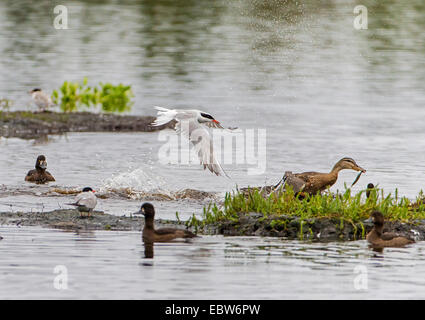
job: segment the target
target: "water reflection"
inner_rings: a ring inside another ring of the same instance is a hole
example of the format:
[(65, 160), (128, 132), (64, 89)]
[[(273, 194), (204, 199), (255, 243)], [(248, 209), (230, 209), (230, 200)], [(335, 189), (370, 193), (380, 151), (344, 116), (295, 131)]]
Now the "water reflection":
[[(0, 82), (4, 91), (19, 109), (25, 106), (31, 101), (24, 93), (32, 86), (40, 86), (50, 92), (65, 80), (80, 80), (87, 75), (91, 81), (122, 81), (132, 84), (136, 95), (136, 113), (143, 113), (157, 103), (174, 104), (179, 96), (179, 103), (197, 105), (205, 103), (204, 97), (210, 98), (206, 104), (219, 102), (214, 97), (225, 97), (228, 101), (224, 107), (235, 106), (245, 108), (243, 96), (252, 99), (260, 95), (263, 99), (271, 95), (281, 96), (281, 100), (272, 103), (278, 110), (283, 102), (302, 100), (303, 95), (311, 95), (310, 79), (320, 90), (333, 85), (333, 75), (343, 68), (348, 73), (344, 80), (355, 83), (353, 90), (366, 79), (370, 79), (362, 91), (372, 97), (378, 91), (382, 93), (392, 93), (387, 82), (397, 84), (401, 80), (397, 73), (403, 73), (402, 81), (410, 83), (407, 88), (418, 94), (420, 81), (425, 76), (421, 67), (425, 48), (421, 44), (425, 8), (423, 1), (415, 0), (408, 3), (366, 1), (362, 3), (369, 8), (370, 24), (368, 31), (359, 32), (352, 27), (354, 4), (331, 1), (265, 1), (205, 1), (133, 0), (121, 1), (119, 7), (113, 0), (95, 1), (74, 1), (68, 4), (70, 30), (57, 30), (53, 28), (53, 9), (60, 1), (35, 3), (29, 0), (7, 1), (0, 3), (1, 20), (0, 25), (4, 38), (0, 40), (2, 54), (0, 60)], [(338, 89), (343, 89), (341, 83), (321, 97), (323, 105), (330, 104), (338, 98)], [(361, 96), (349, 95), (355, 101), (363, 101)], [(296, 103), (304, 109), (305, 105)]]
[[(50, 92), (66, 80), (80, 80), (87, 75), (91, 83), (102, 81), (130, 83), (136, 95), (134, 114), (153, 114), (152, 106), (197, 107), (214, 112), (227, 125), (243, 128), (267, 128), (267, 173), (262, 176), (247, 176), (242, 166), (230, 166), (228, 171), (239, 186), (257, 185), (278, 179), (285, 170), (303, 171), (308, 167), (318, 171), (327, 170), (332, 161), (347, 155), (361, 160), (368, 169), (367, 178), (389, 192), (399, 187), (399, 193), (414, 198), (422, 187), (425, 158), (424, 103), (424, 23), (425, 4), (422, 0), (402, 1), (362, 1), (369, 9), (369, 30), (358, 31), (353, 28), (353, 2), (336, 1), (254, 0), (241, 1), (173, 0), (93, 0), (68, 2), (70, 30), (53, 29), (53, 7), (62, 1), (0, 1), (0, 96), (14, 100), (14, 108), (25, 108), (31, 100), (26, 91), (37, 86)], [(191, 244), (158, 245), (155, 249), (155, 265), (147, 263), (157, 274), (151, 279), (143, 277), (144, 265), (139, 265), (141, 255), (152, 261), (154, 246), (143, 249), (139, 233), (99, 233), (95, 236), (42, 230), (31, 231), (0, 228), (3, 239), (1, 243), (1, 297), (58, 297), (50, 287), (51, 280), (47, 275), (59, 259), (74, 268), (75, 291), (64, 293), (64, 297), (98, 297), (99, 287), (114, 297), (183, 297), (173, 289), (176, 282), (187, 284), (189, 298), (193, 295), (194, 283), (206, 286), (195, 298), (230, 297), (240, 294), (242, 298), (323, 297), (328, 293), (351, 298), (387, 298), (396, 289), (405, 299), (423, 294), (423, 256), (422, 243), (403, 249), (388, 249), (381, 253), (368, 250), (365, 242), (326, 244), (315, 244), (262, 239), (237, 239), (214, 238), (198, 239)], [(235, 184), (204, 174), (199, 168), (158, 164), (157, 151), (161, 145), (155, 134), (92, 134), (86, 133), (33, 142), (16, 139), (0, 139), (1, 183), (6, 184), (0, 205), (1, 210), (55, 210), (64, 198), (24, 184), (23, 179), (35, 155), (45, 153), (60, 187), (92, 185), (97, 188), (106, 186), (144, 190), (147, 184), (152, 189), (159, 187), (167, 191), (192, 187), (204, 191), (230, 191)], [(157, 201), (164, 218), (174, 218), (178, 209), (182, 220), (201, 212), (204, 202)], [(351, 286), (353, 264), (366, 263), (377, 281), (366, 294), (354, 292)], [(101, 210), (121, 215), (137, 202), (131, 199), (102, 199)], [(333, 191), (354, 180), (354, 176), (343, 173)], [(11, 264), (20, 264), (35, 270), (17, 275)], [(89, 239), (84, 246), (76, 246), (72, 238)], [(360, 183), (353, 188), (354, 193), (365, 186)], [(340, 282), (348, 283), (346, 287), (337, 287)]]
[(154, 242), (144, 241), (144, 246), (145, 252), (144, 250), (145, 256), (145, 258), (150, 259), (154, 257)]
[[(367, 247), (375, 252), (383, 254), (382, 253), (384, 252), (384, 248), (380, 247), (377, 247), (370, 245)], [(384, 257), (382, 256), (374, 255), (374, 257)]]
[(189, 243), (179, 242), (144, 246), (140, 238), (140, 232), (97, 231), (92, 234), (59, 231), (41, 228), (1, 226), (0, 233), (3, 239), (0, 244), (0, 253), (3, 257), (0, 262), (0, 298), (59, 298), (52, 285), (53, 267), (59, 264), (67, 266), (70, 275), (69, 288), (60, 298), (110, 298), (148, 298), (168, 299), (182, 297), (189, 299), (209, 299), (219, 296), (224, 300), (236, 297), (241, 299), (330, 298), (337, 296), (345, 299), (360, 298), (359, 293), (353, 286), (355, 266), (362, 265), (367, 268), (369, 279), (369, 289), (360, 293), (363, 299), (388, 298), (396, 289), (398, 298), (404, 299), (424, 297), (424, 280), (417, 276), (424, 272), (424, 250), (422, 241), (408, 248), (387, 249), (382, 254), (371, 251), (365, 241), (317, 243), (284, 240), (276, 238), (203, 236)]
[(140, 7), (141, 16), (140, 23), (140, 45), (144, 52), (143, 58), (141, 65), (143, 69), (142, 76), (147, 80), (151, 80), (156, 76), (163, 74), (165, 68), (169, 65), (168, 75), (184, 81), (193, 82), (192, 77), (187, 76), (200, 71), (204, 72), (208, 70), (198, 70), (198, 64), (202, 63), (218, 49), (210, 45), (205, 39), (211, 37), (212, 29), (221, 23), (221, 14), (224, 9), (222, 5), (218, 5), (205, 1), (188, 0), (190, 1), (145, 1)]

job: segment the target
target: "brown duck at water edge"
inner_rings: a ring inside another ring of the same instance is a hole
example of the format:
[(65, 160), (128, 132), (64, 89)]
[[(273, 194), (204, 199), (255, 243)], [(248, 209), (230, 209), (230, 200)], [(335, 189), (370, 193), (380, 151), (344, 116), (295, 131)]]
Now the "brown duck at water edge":
[(371, 216), (372, 221), (374, 225), (373, 229), (368, 233), (366, 239), (370, 243), (372, 247), (376, 248), (393, 247), (402, 247), (409, 244), (416, 242), (409, 238), (401, 236), (395, 233), (383, 233), (384, 223), (384, 218), (381, 212), (377, 211), (374, 211)]
[(323, 191), (327, 188), (335, 184), (338, 178), (338, 174), (341, 170), (346, 169), (350, 169), (355, 171), (359, 171), (364, 174), (366, 170), (360, 167), (353, 159), (348, 157), (344, 157), (336, 163), (332, 169), (329, 173), (312, 172), (294, 173), (287, 171), (284, 176), (282, 180), (275, 187), (276, 190), (282, 183), (285, 185), (289, 185), (293, 187), (295, 193), (304, 192), (312, 195)]
[(141, 214), (145, 216), (145, 224), (143, 230), (143, 234), (142, 238), (145, 243), (164, 242), (168, 242), (178, 238), (192, 238), (197, 236), (191, 232), (187, 230), (180, 229), (174, 228), (166, 228), (154, 229), (154, 219), (155, 213), (154, 206), (149, 203), (144, 203), (139, 211), (133, 214)]
[(47, 164), (46, 159), (44, 155), (39, 155), (36, 161), (35, 168), (35, 169), (29, 171), (25, 177), (25, 181), (30, 182), (32, 182), (38, 184), (43, 184), (49, 182), (55, 181), (54, 177), (46, 170), (47, 168)]

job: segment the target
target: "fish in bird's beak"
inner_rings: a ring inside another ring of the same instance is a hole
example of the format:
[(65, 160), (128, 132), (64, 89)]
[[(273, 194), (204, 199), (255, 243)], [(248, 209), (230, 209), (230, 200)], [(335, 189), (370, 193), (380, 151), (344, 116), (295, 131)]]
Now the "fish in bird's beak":
[(353, 182), (351, 186), (351, 187), (355, 185), (358, 181), (359, 180), (361, 175), (366, 172), (366, 170), (356, 164), (353, 164), (353, 165), (352, 169), (356, 171), (360, 171), (359, 173)]
[(225, 129), (221, 126), (220, 122), (214, 119), (210, 122), (212, 123), (212, 127), (223, 129)]
[(353, 170), (357, 171), (361, 171), (362, 173), (366, 173), (366, 170), (361, 167), (357, 165), (354, 165), (353, 168)]

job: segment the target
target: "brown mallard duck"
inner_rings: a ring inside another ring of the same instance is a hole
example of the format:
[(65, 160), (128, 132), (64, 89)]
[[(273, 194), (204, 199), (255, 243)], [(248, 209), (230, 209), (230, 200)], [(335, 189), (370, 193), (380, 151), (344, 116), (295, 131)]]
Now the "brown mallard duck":
[(383, 234), (384, 224), (384, 217), (382, 213), (378, 211), (374, 211), (371, 216), (371, 219), (374, 225), (373, 229), (368, 233), (366, 239), (370, 243), (372, 247), (376, 248), (393, 247), (402, 247), (408, 244), (411, 244), (415, 242), (414, 240), (406, 237), (400, 236), (399, 234), (387, 232)]
[[(336, 163), (330, 172), (328, 173), (311, 172), (295, 173), (295, 174), (289, 171), (285, 172), (284, 176), (280, 182), (273, 189), (277, 189), (283, 184), (284, 186), (288, 185), (292, 186), (295, 193), (304, 192), (312, 195), (325, 190), (325, 189), (334, 185), (337, 180), (339, 171), (345, 169), (349, 169), (357, 171), (360, 171), (360, 174), (366, 172), (366, 170), (360, 167), (353, 159), (348, 157), (344, 157)], [(358, 180), (359, 176), (358, 176), (354, 183)]]

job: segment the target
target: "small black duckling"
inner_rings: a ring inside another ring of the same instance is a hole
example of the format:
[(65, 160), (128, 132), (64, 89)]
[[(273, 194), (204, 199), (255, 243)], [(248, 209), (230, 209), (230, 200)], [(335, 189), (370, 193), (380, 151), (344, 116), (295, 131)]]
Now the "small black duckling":
[(375, 187), (373, 183), (369, 183), (367, 186), (366, 193), (366, 197), (369, 198), (371, 194), (371, 193)]
[(154, 206), (150, 203), (144, 203), (139, 211), (133, 214), (143, 214), (145, 217), (145, 224), (143, 230), (143, 234), (142, 238), (145, 243), (164, 242), (168, 242), (175, 239), (180, 238), (192, 238), (197, 236), (190, 231), (181, 229), (173, 228), (166, 228), (154, 229), (154, 219), (155, 213)]
[(368, 233), (366, 239), (370, 243), (372, 247), (376, 248), (393, 247), (402, 247), (408, 244), (415, 243), (415, 241), (406, 237), (401, 236), (395, 233), (383, 233), (384, 223), (384, 217), (380, 211), (374, 211), (371, 216), (372, 221), (374, 225), (373, 229)]
[(34, 169), (29, 171), (25, 177), (25, 181), (30, 182), (32, 182), (38, 184), (46, 184), (44, 183), (55, 181), (54, 177), (47, 171), (46, 172), (47, 167), (47, 163), (46, 159), (44, 155), (39, 155), (37, 158), (35, 166), (35, 171)]
[(80, 217), (82, 217), (82, 213), (84, 212), (88, 213), (88, 217), (90, 217), (91, 212), (93, 211), (97, 204), (97, 198), (94, 193), (96, 192), (90, 187), (86, 187), (84, 188), (83, 188), (81, 193), (78, 194), (75, 198), (75, 202), (73, 203), (67, 203), (67, 205), (70, 205), (75, 206), (80, 213)]

